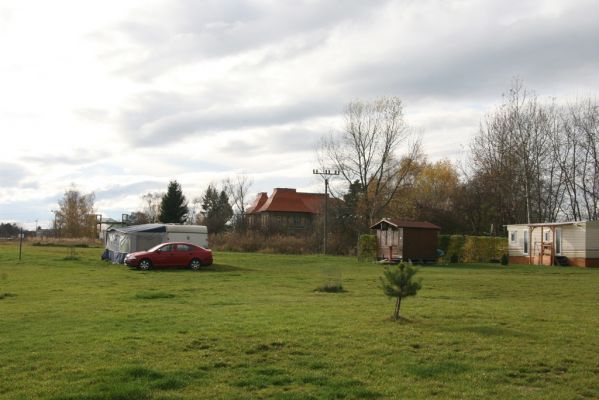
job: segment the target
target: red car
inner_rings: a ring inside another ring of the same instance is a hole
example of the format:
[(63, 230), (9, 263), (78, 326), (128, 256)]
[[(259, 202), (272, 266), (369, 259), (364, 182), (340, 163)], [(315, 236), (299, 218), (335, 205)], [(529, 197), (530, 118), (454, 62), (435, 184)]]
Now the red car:
[(131, 253), (125, 257), (125, 264), (143, 270), (147, 270), (153, 267), (158, 267), (167, 266), (174, 267), (181, 266), (185, 267), (187, 266), (194, 270), (198, 270), (201, 266), (207, 266), (213, 263), (212, 251), (199, 246), (187, 243), (171, 242), (160, 244), (146, 251)]

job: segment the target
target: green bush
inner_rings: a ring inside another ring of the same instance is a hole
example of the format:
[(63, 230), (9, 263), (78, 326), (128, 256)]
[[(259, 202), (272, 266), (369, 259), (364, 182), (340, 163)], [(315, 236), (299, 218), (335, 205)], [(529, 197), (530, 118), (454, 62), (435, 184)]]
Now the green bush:
[(502, 253), (501, 260), (501, 264), (504, 265), (508, 265), (509, 261), (508, 255), (504, 253), (503, 255)]
[(457, 235), (440, 235), (439, 240), (439, 248), (445, 253), (440, 261), (453, 263), (464, 262), (495, 262), (501, 258), (503, 254), (507, 254), (507, 238), (503, 237), (471, 236)]
[(365, 234), (359, 236), (358, 245), (358, 261), (371, 261), (376, 260), (378, 249), (378, 243), (376, 235), (371, 235)]

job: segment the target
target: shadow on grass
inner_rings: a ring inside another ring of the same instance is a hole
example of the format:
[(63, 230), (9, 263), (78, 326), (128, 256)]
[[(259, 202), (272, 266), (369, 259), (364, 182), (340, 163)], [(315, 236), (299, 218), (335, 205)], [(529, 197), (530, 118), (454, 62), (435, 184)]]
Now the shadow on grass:
[(89, 388), (84, 391), (74, 392), (69, 390), (70, 394), (54, 396), (53, 400), (72, 400), (76, 399), (91, 400), (104, 400), (129, 399), (142, 400), (159, 398), (155, 395), (163, 391), (170, 391), (184, 388), (192, 377), (180, 372), (168, 373), (158, 372), (142, 366), (130, 366), (98, 374), (93, 377), (93, 382)]
[(502, 337), (534, 337), (531, 334), (510, 329), (498, 326), (486, 325), (476, 325), (472, 326), (453, 327), (444, 330), (451, 332), (459, 332), (474, 333), (483, 336), (491, 337), (495, 336)]
[(396, 319), (392, 316), (389, 317), (385, 319), (385, 321), (401, 324), (408, 324), (415, 323), (415, 321), (401, 316), (397, 319)]
[(163, 292), (140, 292), (135, 295), (136, 300), (137, 299), (157, 299), (174, 298), (175, 294)]
[(147, 271), (141, 271), (137, 268), (128, 266), (129, 270), (142, 272), (145, 273), (206, 273), (215, 272), (219, 273), (226, 272), (241, 272), (239, 271), (248, 272), (253, 270), (224, 264), (213, 264), (209, 266), (202, 266), (199, 270), (195, 271), (190, 269), (186, 267), (153, 267)]

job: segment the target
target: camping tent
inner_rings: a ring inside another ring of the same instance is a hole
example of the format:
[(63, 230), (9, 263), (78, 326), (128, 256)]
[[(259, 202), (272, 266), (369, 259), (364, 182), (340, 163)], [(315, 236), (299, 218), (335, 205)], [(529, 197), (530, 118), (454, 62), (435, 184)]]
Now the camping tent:
[(125, 256), (130, 253), (134, 252), (147, 250), (158, 244), (171, 241), (186, 242), (198, 245), (204, 247), (208, 247), (208, 232), (206, 226), (196, 225), (181, 225), (156, 223), (121, 227), (113, 227), (107, 230), (105, 246), (105, 250), (102, 256), (103, 260), (110, 260), (114, 263), (123, 263)]

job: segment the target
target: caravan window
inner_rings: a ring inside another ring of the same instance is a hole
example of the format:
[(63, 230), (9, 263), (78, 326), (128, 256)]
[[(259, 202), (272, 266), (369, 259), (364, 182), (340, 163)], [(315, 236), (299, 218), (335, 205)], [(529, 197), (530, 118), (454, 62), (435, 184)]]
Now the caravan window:
[(523, 230), (523, 252), (524, 254), (528, 254), (529, 250), (529, 233), (526, 229), (524, 232)]
[(556, 236), (555, 251), (557, 255), (561, 255), (562, 229), (560, 228), (556, 228), (556, 233), (555, 231)]
[(517, 240), (517, 231), (511, 231), (510, 234), (510, 241), (512, 242), (516, 242)]

